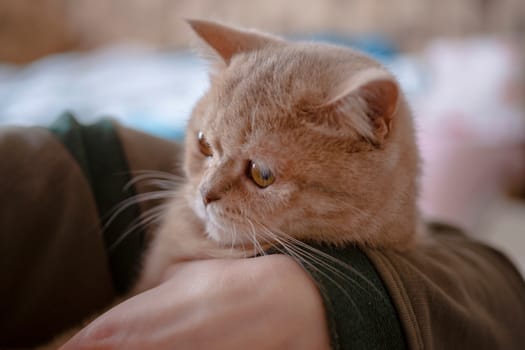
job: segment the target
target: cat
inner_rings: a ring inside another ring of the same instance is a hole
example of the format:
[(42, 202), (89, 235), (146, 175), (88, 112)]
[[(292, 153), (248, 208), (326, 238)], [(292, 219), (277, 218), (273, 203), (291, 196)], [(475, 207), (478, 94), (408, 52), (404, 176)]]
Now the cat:
[[(178, 261), (207, 258), (237, 258), (257, 255), (272, 247), (301, 259), (304, 242), (326, 243), (341, 246), (355, 244), (362, 246), (403, 250), (413, 247), (421, 230), (417, 206), (419, 161), (411, 112), (394, 76), (372, 58), (351, 49), (318, 43), (292, 43), (271, 35), (227, 26), (210, 21), (188, 20), (189, 25), (204, 42), (206, 53), (211, 62), (210, 88), (196, 104), (187, 127), (184, 151), (184, 177), (167, 204), (162, 221), (145, 255), (141, 273), (135, 287), (122, 300), (161, 284)], [(74, 329), (56, 340), (45, 349), (57, 348), (80, 329)]]
[(263, 253), (266, 248), (306, 241), (340, 245), (353, 244), (402, 250), (413, 246), (420, 226), (417, 205), (419, 161), (411, 112), (394, 76), (372, 58), (353, 50), (320, 43), (292, 43), (272, 35), (201, 20), (188, 20), (189, 25), (204, 43), (205, 51), (211, 63), (210, 88), (194, 107), (186, 132), (184, 163), (185, 178), (177, 195), (168, 206), (163, 222), (145, 257), (142, 274), (133, 292), (138, 293), (159, 284), (169, 267), (181, 260), (220, 257), (239, 257)]

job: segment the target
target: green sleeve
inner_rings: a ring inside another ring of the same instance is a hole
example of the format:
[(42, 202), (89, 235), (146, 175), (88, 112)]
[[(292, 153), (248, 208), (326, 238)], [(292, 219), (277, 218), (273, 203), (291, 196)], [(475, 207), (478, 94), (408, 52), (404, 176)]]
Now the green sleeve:
[(134, 187), (128, 185), (132, 178), (124, 151), (118, 136), (114, 122), (108, 119), (103, 119), (92, 125), (81, 125), (71, 113), (63, 113), (49, 128), (76, 160), (91, 188), (98, 211), (114, 287), (118, 294), (123, 294), (128, 290), (137, 276), (138, 272), (138, 261), (145, 246), (145, 231), (140, 225), (135, 227), (132, 234), (124, 234), (136, 221), (140, 216), (140, 211), (138, 205), (121, 206), (125, 200), (136, 195)]
[(300, 262), (310, 274), (315, 281), (321, 293), (324, 303), (332, 345), (333, 350), (357, 349), (370, 350), (378, 349), (399, 350), (407, 348), (405, 342), (401, 324), (391, 299), (377, 271), (366, 255), (358, 247), (339, 248), (328, 246), (311, 246), (322, 253), (317, 254), (313, 252), (314, 257)]

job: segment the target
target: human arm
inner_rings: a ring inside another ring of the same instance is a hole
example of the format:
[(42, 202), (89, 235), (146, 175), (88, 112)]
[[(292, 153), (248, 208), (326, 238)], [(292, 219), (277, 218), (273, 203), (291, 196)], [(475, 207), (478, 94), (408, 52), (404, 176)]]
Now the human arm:
[(208, 260), (179, 263), (169, 279), (156, 288), (141, 294), (117, 306), (94, 321), (62, 348), (65, 349), (205, 349), (330, 349), (329, 336), (322, 299), (313, 281), (303, 269), (291, 258), (281, 255), (271, 255), (252, 259), (230, 260)]

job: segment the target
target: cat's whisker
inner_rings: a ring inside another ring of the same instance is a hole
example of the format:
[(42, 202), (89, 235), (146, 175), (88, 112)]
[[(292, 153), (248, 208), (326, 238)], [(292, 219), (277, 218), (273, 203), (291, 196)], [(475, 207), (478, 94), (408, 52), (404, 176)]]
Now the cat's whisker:
[(236, 238), (236, 226), (234, 222), (232, 222), (231, 238), (230, 252), (232, 252), (234, 251), (234, 247)]
[[(260, 240), (258, 239), (256, 239), (256, 243), (259, 251), (258, 255), (264, 256), (265, 255), (266, 255), (265, 249), (263, 247)], [(264, 241), (263, 244), (265, 243)]]
[(134, 171), (130, 173), (139, 175), (133, 175), (133, 178), (125, 185), (124, 190), (128, 189), (132, 186), (140, 182), (144, 181), (159, 180), (168, 181), (176, 185), (183, 183), (184, 177), (169, 173), (165, 172), (157, 171), (141, 170), (143, 171)]
[(177, 192), (173, 191), (162, 190), (160, 191), (155, 191), (144, 193), (138, 194), (134, 196), (130, 197), (116, 205), (109, 213), (113, 213), (103, 225), (102, 230), (107, 230), (108, 228), (117, 217), (119, 215), (124, 211), (130, 207), (141, 202), (153, 200), (166, 199), (174, 198)]
[(246, 251), (246, 249), (244, 239), (243, 240), (241, 236), (241, 241), (240, 239), (242, 249), (245, 253)]
[[(349, 300), (360, 315), (362, 318), (362, 316), (357, 305), (350, 294), (345, 290), (343, 286), (327, 273), (319, 269), (312, 261), (313, 260), (311, 256), (305, 256), (303, 251), (297, 246), (293, 244), (288, 244), (287, 240), (283, 240), (276, 234), (263, 225), (260, 226), (273, 242), (277, 242), (283, 249), (279, 249), (275, 244), (274, 247), (280, 252), (290, 256), (296, 260), (301, 264), (309, 266), (312, 270), (321, 275), (332, 283), (335, 287), (339, 289), (344, 296)], [(319, 286), (320, 288), (324, 288), (323, 286)]]
[(166, 209), (169, 208), (169, 204), (165, 204), (163, 205), (159, 205), (148, 210), (147, 210), (138, 217), (133, 220), (128, 227), (128, 229), (114, 242), (109, 247), (110, 251), (112, 251), (128, 237), (133, 232), (140, 227), (145, 227), (162, 219)]
[(162, 171), (158, 170), (135, 170), (130, 172), (134, 177), (136, 173), (140, 175), (138, 176), (147, 176), (153, 178), (171, 179), (178, 180), (183, 178), (183, 176), (169, 172)]
[(340, 260), (291, 236), (283, 232), (274, 233), (270, 229), (263, 224), (256, 222), (263, 230), (271, 234), (272, 238), (281, 244), (291, 243), (292, 249), (306, 259), (301, 259), (301, 261), (308, 260), (314, 262), (339, 278), (347, 280), (361, 289), (366, 292), (369, 291), (354, 279), (328, 263), (329, 262), (339, 265), (364, 281), (375, 291), (382, 296), (382, 294), (373, 283), (372, 283), (356, 269)]
[(251, 221), (252, 220), (247, 219), (247, 220), (250, 225), (251, 229), (250, 228), (251, 234), (250, 236), (249, 236), (252, 243), (253, 249), (253, 256), (256, 256), (258, 247), (257, 244), (258, 244), (255, 229), (255, 227)]
[(303, 249), (302, 254), (311, 259), (321, 266), (328, 270), (339, 278), (346, 280), (353, 284), (360, 289), (369, 294), (369, 290), (362, 285), (359, 281), (344, 273), (340, 270), (336, 268), (329, 264), (330, 261), (350, 272), (356, 277), (371, 287), (372, 290), (382, 297), (383, 296), (380, 290), (365, 276), (358, 270), (350, 266), (342, 261), (335, 258), (329, 255), (325, 256), (322, 254), (323, 252), (317, 249), (307, 245), (300, 247)]
[[(354, 300), (351, 294), (347, 292), (345, 288), (333, 277), (326, 272), (322, 270), (314, 263), (315, 259), (311, 256), (307, 254), (299, 247), (293, 244), (287, 244), (289, 243), (280, 239), (281, 238), (274, 237), (286, 251), (287, 254), (299, 262), (300, 264), (308, 266), (312, 271), (314, 271), (325, 278), (337, 288), (350, 302), (361, 318), (362, 315), (357, 304)], [(349, 281), (354, 282), (349, 276), (343, 275), (335, 274), (337, 277), (349, 280)], [(325, 287), (327, 286), (319, 285), (317, 286), (326, 292)]]
[[(263, 230), (271, 235), (271, 238), (277, 241), (281, 244), (290, 243), (298, 247), (302, 248), (306, 248), (310, 250), (315, 250), (310, 253), (308, 251), (304, 251), (303, 254), (308, 254), (308, 258), (315, 260), (322, 265), (326, 265), (325, 268), (332, 269), (334, 273), (342, 273), (331, 266), (327, 265), (325, 261), (321, 260), (319, 256), (314, 255), (314, 253), (321, 256), (324, 254), (340, 263), (340, 261), (321, 251), (316, 249), (301, 241), (295, 239), (289, 236), (282, 233), (278, 234), (272, 231), (264, 224), (258, 223), (258, 224)], [(351, 269), (351, 267), (347, 267)]]
[(145, 179), (143, 181), (145, 185), (148, 185), (155, 188), (156, 189), (169, 189), (173, 190), (177, 188), (182, 185), (183, 181), (178, 181), (162, 179)]
[[(342, 278), (347, 278), (347, 276), (340, 272), (341, 271), (328, 264), (328, 262), (333, 263), (351, 272), (356, 275), (372, 287), (376, 292), (381, 293), (368, 279), (357, 270), (351, 266), (344, 262), (318, 249), (313, 247), (308, 244), (293, 237), (283, 232), (280, 232), (281, 235), (286, 236), (292, 242), (296, 245), (304, 249), (305, 249), (305, 254), (309, 254), (311, 258), (316, 260), (318, 263), (326, 268), (331, 270), (331, 272), (337, 274)], [(360, 287), (363, 287), (355, 281), (351, 280)]]

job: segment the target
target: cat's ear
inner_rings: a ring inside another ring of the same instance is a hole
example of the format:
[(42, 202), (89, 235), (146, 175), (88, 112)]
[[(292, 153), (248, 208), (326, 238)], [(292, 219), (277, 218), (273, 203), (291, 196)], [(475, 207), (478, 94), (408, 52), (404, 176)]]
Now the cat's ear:
[(259, 49), (268, 45), (281, 41), (279, 38), (253, 31), (239, 29), (210, 21), (190, 19), (186, 19), (187, 22), (193, 30), (214, 52), (221, 60), (223, 64), (228, 65), (234, 55), (243, 52), (247, 52)]
[(363, 137), (377, 145), (381, 145), (387, 138), (391, 130), (393, 118), (397, 109), (400, 91), (397, 83), (394, 77), (385, 70), (378, 68), (370, 68), (355, 75), (340, 85), (335, 87), (330, 93), (328, 100), (324, 106), (330, 108), (339, 123), (350, 126)]

